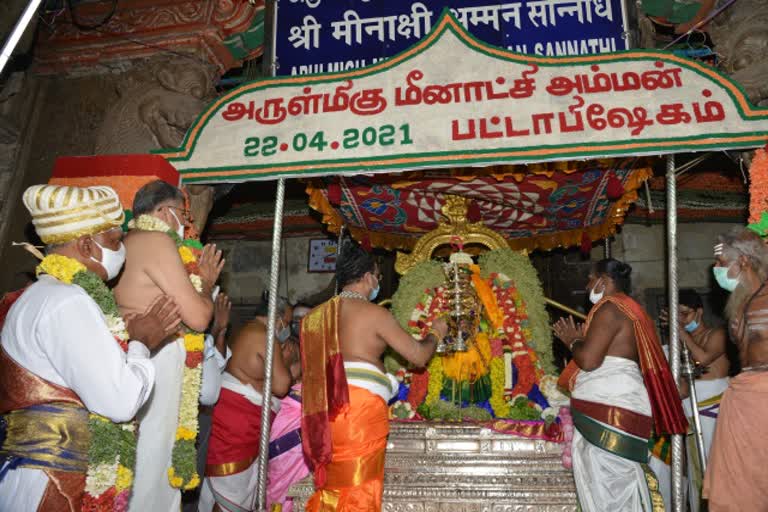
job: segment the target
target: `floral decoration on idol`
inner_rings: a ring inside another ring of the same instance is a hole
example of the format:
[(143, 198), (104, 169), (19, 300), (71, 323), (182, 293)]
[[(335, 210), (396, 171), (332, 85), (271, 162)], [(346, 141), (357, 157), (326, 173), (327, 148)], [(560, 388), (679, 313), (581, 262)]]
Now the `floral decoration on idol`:
[[(136, 427), (134, 422), (116, 423), (101, 415), (90, 413), (88, 423), (90, 438), (83, 510), (96, 511), (126, 511), (133, 481), (136, 452)], [(79, 286), (94, 300), (102, 312), (109, 330), (122, 351), (127, 351), (129, 338), (125, 323), (119, 312), (113, 293), (99, 277), (76, 260), (59, 254), (52, 254), (45, 257), (36, 269), (37, 275), (46, 274), (64, 283)]]
[[(168, 469), (169, 482), (172, 487), (187, 490), (195, 489), (201, 482), (196, 470), (197, 451), (195, 445), (198, 432), (198, 405), (202, 376), (202, 368), (204, 344), (204, 334), (188, 329), (183, 338), (186, 357), (182, 380), (182, 391), (178, 416), (178, 420), (171, 460), (171, 465)], [(148, 231), (164, 232), (176, 242), (178, 252), (195, 290), (201, 292), (204, 287), (199, 273), (198, 262), (203, 246), (198, 240), (180, 238), (177, 233), (161, 220), (149, 215), (143, 215), (132, 221), (132, 228)]]
[[(485, 253), (476, 265), (469, 255), (460, 252), (452, 256), (453, 263), (462, 266), (469, 276), (466, 295), (474, 297), (473, 332), (467, 332), (466, 350), (450, 351), (433, 357), (426, 369), (410, 369), (396, 353), (388, 355), (385, 362), (389, 371), (402, 376), (399, 395), (391, 408), (391, 416), (395, 419), (422, 420), (426, 419), (491, 421), (494, 429), (524, 435), (541, 435), (547, 439), (563, 441), (558, 408), (569, 400), (557, 390), (551, 355), (552, 340), (542, 292), (536, 273), (526, 256), (505, 249)], [(402, 279), (393, 301), (393, 313), (403, 326), (418, 340), (425, 336), (435, 319), (449, 315), (456, 302), (452, 298), (455, 291), (447, 281), (441, 263), (428, 260), (411, 269)], [(408, 403), (416, 413), (406, 415), (404, 403)]]

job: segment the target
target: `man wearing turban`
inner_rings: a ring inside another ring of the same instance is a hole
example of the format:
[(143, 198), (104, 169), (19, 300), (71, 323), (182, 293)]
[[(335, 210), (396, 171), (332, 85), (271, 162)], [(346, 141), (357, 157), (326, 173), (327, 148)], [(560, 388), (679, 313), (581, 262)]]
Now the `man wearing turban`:
[(126, 425), (128, 439), (133, 435), (129, 423), (151, 394), (156, 375), (149, 359), (150, 352), (161, 347), (181, 321), (173, 300), (163, 296), (142, 313), (121, 319), (111, 293), (104, 283), (117, 275), (122, 268), (125, 252), (122, 242), (123, 209), (115, 192), (109, 187), (82, 188), (40, 185), (28, 188), (22, 198), (47, 252), (36, 272), (40, 279), (20, 294), (8, 312), (0, 336), (0, 510), (26, 511), (39, 510), (75, 511), (88, 506), (87, 499), (104, 498), (119, 511), (120, 495), (127, 503), (132, 465), (128, 452), (121, 460), (125, 469), (121, 487), (116, 485), (118, 465), (104, 467), (105, 486), (89, 486), (97, 468), (92, 453), (124, 450), (120, 439), (97, 440), (92, 421), (104, 430), (118, 424)]

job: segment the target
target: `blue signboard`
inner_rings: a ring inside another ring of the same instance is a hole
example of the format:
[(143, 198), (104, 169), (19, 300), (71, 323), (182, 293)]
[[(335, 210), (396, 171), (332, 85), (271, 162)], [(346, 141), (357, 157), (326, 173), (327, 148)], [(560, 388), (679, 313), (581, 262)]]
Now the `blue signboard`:
[(372, 0), (283, 0), (279, 3), (276, 53), (279, 76), (337, 72), (366, 66), (405, 50), (427, 34), (445, 9), (449, 8), (462, 25), (473, 35), (482, 41), (520, 53), (553, 56), (597, 54), (629, 49), (624, 1), (620, 0), (527, 0), (507, 1), (477, 0), (424, 0), (420, 1)]

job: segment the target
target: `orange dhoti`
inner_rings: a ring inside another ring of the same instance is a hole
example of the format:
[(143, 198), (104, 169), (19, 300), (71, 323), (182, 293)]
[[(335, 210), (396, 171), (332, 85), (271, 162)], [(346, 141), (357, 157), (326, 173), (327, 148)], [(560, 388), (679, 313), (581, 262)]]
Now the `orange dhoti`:
[(731, 379), (729, 386), (722, 398), (704, 482), (703, 494), (709, 501), (709, 510), (713, 512), (768, 510), (768, 488), (765, 484), (766, 480), (765, 465), (768, 458), (768, 413), (766, 407), (768, 400), (768, 372), (745, 372)]
[(349, 407), (330, 422), (333, 448), (332, 460), (326, 467), (326, 481), (322, 488), (318, 488), (307, 504), (306, 510), (310, 512), (346, 511), (361, 512), (379, 512), (382, 508), (384, 464), (387, 437), (389, 432), (388, 411), (387, 405), (382, 397), (367, 390), (350, 384), (349, 388)]

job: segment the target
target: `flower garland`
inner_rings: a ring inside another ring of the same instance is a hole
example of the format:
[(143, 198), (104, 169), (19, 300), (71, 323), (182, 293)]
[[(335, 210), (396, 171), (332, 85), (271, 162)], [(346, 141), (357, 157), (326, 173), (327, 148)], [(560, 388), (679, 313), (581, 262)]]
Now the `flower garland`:
[(537, 356), (539, 365), (544, 374), (556, 374), (552, 351), (552, 335), (542, 287), (536, 271), (529, 259), (525, 254), (509, 249), (500, 249), (484, 253), (479, 258), (479, 265), (482, 270), (483, 277), (487, 277), (494, 273), (507, 276), (514, 276), (514, 287), (518, 292), (520, 297), (525, 299), (527, 322), (524, 328), (528, 328), (531, 334), (527, 338), (529, 346)]
[[(197, 451), (195, 445), (198, 429), (198, 406), (202, 376), (202, 368), (204, 344), (204, 334), (189, 330), (183, 337), (186, 356), (182, 380), (182, 389), (175, 440), (171, 458), (171, 465), (167, 471), (170, 485), (175, 488), (190, 490), (196, 488), (201, 482), (196, 470)], [(202, 246), (197, 240), (188, 239), (183, 240), (167, 224), (153, 216), (143, 215), (133, 221), (133, 227), (140, 230), (167, 233), (176, 243), (179, 255), (193, 285), (198, 292), (202, 292), (202, 281), (197, 263)]]
[[(550, 423), (556, 420), (557, 409), (549, 399), (552, 393), (551, 386), (542, 386), (542, 380), (553, 367), (551, 360), (551, 336), (541, 288), (535, 271), (526, 256), (509, 250), (487, 252), (480, 258), (480, 267), (472, 265), (472, 283), (484, 310), (479, 336), (468, 352), (461, 355), (462, 364), (455, 364), (456, 355), (433, 358), (423, 376), (417, 381), (413, 379), (406, 399), (422, 417), (450, 419), (465, 410), (448, 411), (453, 390), (449, 379), (469, 382), (484, 373), (481, 379), (487, 388), (488, 401), (480, 405), (493, 413), (495, 417), (516, 420), (543, 420)], [(420, 339), (428, 330), (431, 323), (445, 308), (444, 274), (438, 261), (421, 262), (404, 276), (394, 297), (392, 310), (398, 320), (415, 338)], [(465, 391), (463, 387), (458, 392), (463, 401)], [(515, 275), (514, 282), (510, 279), (508, 275)]]
[(750, 196), (749, 219), (749, 223), (754, 224), (760, 222), (762, 213), (768, 211), (768, 155), (765, 148), (761, 148), (756, 150), (749, 169), (750, 183), (749, 192)]
[[(89, 447), (83, 510), (92, 511), (113, 511), (120, 512), (126, 510), (133, 481), (133, 470), (135, 465), (136, 443), (136, 430), (133, 422), (115, 423), (101, 415), (89, 413), (88, 427), (91, 438)], [(100, 278), (76, 260), (59, 254), (52, 254), (45, 257), (36, 269), (37, 275), (46, 274), (64, 283), (79, 286), (93, 299), (102, 311), (108, 328), (123, 351), (127, 351), (129, 337), (112, 292)]]
[(425, 404), (431, 406), (440, 400), (440, 396), (443, 386), (443, 378), (442, 357), (433, 357), (428, 367), (429, 377), (428, 389)]

